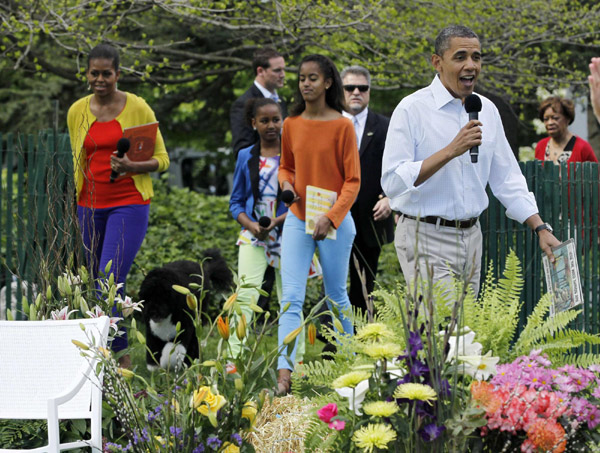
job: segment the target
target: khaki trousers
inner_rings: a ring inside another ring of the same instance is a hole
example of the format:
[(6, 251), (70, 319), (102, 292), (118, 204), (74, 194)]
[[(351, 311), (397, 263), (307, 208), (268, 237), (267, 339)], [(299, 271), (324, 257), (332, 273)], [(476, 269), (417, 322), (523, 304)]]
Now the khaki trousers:
[(468, 281), (476, 297), (479, 291), (482, 251), (482, 235), (479, 221), (471, 228), (463, 229), (441, 226), (411, 219), (401, 215), (396, 227), (395, 238), (395, 246), (398, 258), (406, 281), (411, 293), (416, 275), (425, 283), (428, 278), (428, 268), (433, 268), (433, 283), (443, 282), (448, 288), (443, 291), (447, 296), (455, 292), (452, 282), (453, 275), (460, 281)]

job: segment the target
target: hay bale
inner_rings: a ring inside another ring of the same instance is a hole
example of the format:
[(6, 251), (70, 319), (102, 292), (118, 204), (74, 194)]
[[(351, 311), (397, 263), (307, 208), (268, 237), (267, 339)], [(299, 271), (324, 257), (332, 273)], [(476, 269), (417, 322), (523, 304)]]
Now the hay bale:
[(308, 428), (309, 412), (315, 406), (306, 398), (301, 400), (291, 394), (287, 396), (266, 401), (257, 417), (256, 423), (253, 431), (249, 434), (248, 439), (257, 452), (272, 453), (304, 453), (304, 438), (305, 432)]

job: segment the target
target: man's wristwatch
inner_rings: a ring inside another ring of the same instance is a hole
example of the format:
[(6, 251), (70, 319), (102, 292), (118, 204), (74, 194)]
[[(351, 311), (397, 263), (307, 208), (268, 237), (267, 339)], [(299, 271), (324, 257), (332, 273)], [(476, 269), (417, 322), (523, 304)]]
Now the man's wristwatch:
[(534, 230), (534, 231), (538, 236), (541, 230), (548, 230), (551, 234), (553, 231), (553, 229), (550, 224), (546, 223), (542, 223), (541, 225), (537, 226)]

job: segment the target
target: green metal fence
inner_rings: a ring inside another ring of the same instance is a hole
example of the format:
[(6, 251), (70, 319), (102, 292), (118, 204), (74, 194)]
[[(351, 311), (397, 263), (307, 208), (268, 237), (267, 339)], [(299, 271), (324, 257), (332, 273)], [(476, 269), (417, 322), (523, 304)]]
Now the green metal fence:
[[(72, 175), (72, 161), (68, 135), (49, 132), (31, 135), (0, 134), (0, 145), (2, 169), (0, 173), (0, 284), (11, 281), (14, 276), (43, 288), (63, 269), (76, 251), (81, 250), (75, 212), (75, 198)], [(588, 332), (600, 333), (599, 308), (599, 191), (598, 164), (587, 163), (556, 166), (539, 162), (520, 163), (530, 189), (536, 196), (542, 218), (552, 224), (559, 239), (576, 238), (578, 255), (584, 298), (586, 302), (585, 313), (578, 321), (578, 327), (584, 326)], [(515, 251), (522, 263), (525, 282), (522, 298), (524, 302), (523, 322), (545, 291), (541, 255), (536, 236), (526, 227), (507, 218), (504, 207), (490, 193), (490, 205), (481, 218), (484, 235), (483, 254), (483, 274), (487, 272), (488, 264), (492, 262), (497, 276), (501, 272), (510, 249)], [(22, 290), (17, 284), (17, 310), (19, 310)], [(6, 285), (10, 301), (10, 285)], [(30, 284), (26, 291), (33, 290)]]
[[(599, 246), (598, 239), (599, 217), (599, 168), (597, 163), (577, 163), (556, 165), (535, 161), (520, 164), (530, 189), (535, 194), (541, 217), (553, 226), (555, 236), (562, 241), (575, 237), (583, 292), (585, 302), (584, 313), (577, 321), (576, 326), (589, 332), (600, 333), (599, 306)], [(546, 290), (541, 258), (542, 254), (537, 237), (527, 226), (519, 224), (506, 217), (504, 208), (497, 199), (490, 194), (490, 206), (481, 217), (482, 229), (484, 233), (483, 256), (483, 275), (487, 270), (489, 263), (493, 262), (496, 275), (503, 269), (509, 250), (514, 250), (522, 263), (525, 280), (525, 286), (522, 297), (524, 308), (521, 314), (521, 325), (531, 312), (541, 296)]]
[[(74, 190), (72, 174), (72, 157), (68, 135), (47, 131), (36, 134), (0, 134), (1, 167), (0, 178), (0, 282), (6, 285), (7, 308), (16, 308), (19, 319), (23, 289), (30, 300), (38, 288), (44, 288), (62, 270), (78, 248), (79, 235), (77, 231)], [(16, 286), (16, 307), (11, 307), (11, 296), (15, 295), (10, 281), (25, 282)]]

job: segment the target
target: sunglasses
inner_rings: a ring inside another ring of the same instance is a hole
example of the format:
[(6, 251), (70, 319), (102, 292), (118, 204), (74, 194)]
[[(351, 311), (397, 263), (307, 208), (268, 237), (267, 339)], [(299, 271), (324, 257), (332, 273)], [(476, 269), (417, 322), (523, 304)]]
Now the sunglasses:
[(351, 93), (353, 92), (358, 88), (360, 92), (367, 92), (369, 89), (369, 85), (344, 85), (343, 87), (347, 92)]

